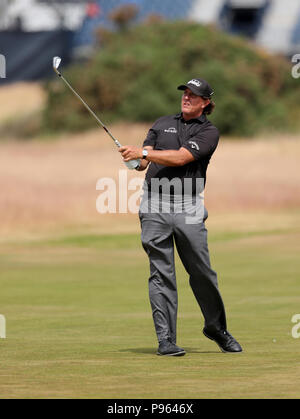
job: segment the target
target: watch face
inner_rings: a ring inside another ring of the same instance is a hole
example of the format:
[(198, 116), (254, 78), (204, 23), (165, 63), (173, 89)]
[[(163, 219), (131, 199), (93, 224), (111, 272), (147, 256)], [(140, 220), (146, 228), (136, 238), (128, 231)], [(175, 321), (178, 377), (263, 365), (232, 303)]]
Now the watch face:
[(148, 151), (147, 150), (143, 150), (143, 156), (144, 158), (148, 155)]

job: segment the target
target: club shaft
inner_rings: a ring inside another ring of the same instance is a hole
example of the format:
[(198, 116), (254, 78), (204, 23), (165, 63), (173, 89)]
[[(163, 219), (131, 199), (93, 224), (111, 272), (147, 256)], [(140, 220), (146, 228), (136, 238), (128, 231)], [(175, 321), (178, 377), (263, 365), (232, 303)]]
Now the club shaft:
[(59, 76), (69, 88), (73, 93), (82, 103), (85, 107), (96, 120), (98, 123), (105, 131), (111, 138), (117, 146), (119, 149), (121, 146), (120, 142), (112, 135), (112, 134), (107, 128), (93, 111), (86, 103), (81, 97), (72, 87), (69, 83), (61, 74), (62, 73), (58, 73)]

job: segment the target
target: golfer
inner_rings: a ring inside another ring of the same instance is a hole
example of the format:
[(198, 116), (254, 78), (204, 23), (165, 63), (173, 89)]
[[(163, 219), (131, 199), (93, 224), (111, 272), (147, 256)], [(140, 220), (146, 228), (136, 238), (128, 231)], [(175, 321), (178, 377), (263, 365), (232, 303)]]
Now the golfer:
[(150, 264), (149, 294), (155, 328), (159, 344), (157, 354), (161, 355), (180, 356), (185, 354), (184, 350), (176, 345), (176, 329), (178, 301), (174, 260), (174, 243), (180, 258), (188, 274), (191, 288), (203, 314), (205, 322), (203, 332), (206, 337), (216, 342), (223, 352), (242, 352), (241, 346), (227, 330), (225, 308), (218, 288), (217, 273), (211, 268), (207, 240), (207, 231), (204, 223), (208, 215), (203, 203), (202, 195), (206, 180), (206, 171), (210, 159), (217, 147), (219, 139), (219, 133), (216, 127), (207, 119), (207, 115), (213, 112), (215, 105), (212, 100), (213, 90), (205, 80), (196, 77), (177, 88), (183, 91), (181, 102), (181, 112), (175, 115), (159, 118), (149, 131), (142, 148), (128, 145), (121, 147), (120, 151), (125, 162), (136, 159), (141, 159), (139, 170), (144, 170), (148, 167), (145, 182), (144, 192), (139, 213), (142, 231), (141, 237), (143, 246), (149, 258)]

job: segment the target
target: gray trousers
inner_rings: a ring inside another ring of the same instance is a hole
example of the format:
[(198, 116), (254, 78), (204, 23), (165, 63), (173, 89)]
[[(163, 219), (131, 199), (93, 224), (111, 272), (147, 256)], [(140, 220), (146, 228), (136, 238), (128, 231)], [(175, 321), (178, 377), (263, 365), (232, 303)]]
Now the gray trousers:
[(139, 212), (142, 231), (141, 236), (143, 247), (149, 257), (150, 265), (149, 294), (153, 318), (158, 341), (169, 338), (176, 344), (176, 330), (178, 301), (174, 260), (174, 244), (175, 244), (180, 258), (189, 276), (190, 285), (205, 319), (205, 328), (213, 332), (222, 329), (226, 329), (226, 316), (223, 302), (218, 289), (217, 274), (211, 269), (207, 240), (207, 231), (205, 225), (207, 214), (206, 208), (204, 216), (198, 223), (186, 224), (186, 213), (147, 213)]

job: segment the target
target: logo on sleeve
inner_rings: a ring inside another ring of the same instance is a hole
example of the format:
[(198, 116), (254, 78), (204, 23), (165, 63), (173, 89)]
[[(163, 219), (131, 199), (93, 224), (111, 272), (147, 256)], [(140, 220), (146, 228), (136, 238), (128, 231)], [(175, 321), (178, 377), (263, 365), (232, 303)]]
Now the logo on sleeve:
[(169, 133), (171, 133), (176, 134), (177, 132), (176, 128), (175, 127), (171, 127), (169, 128), (164, 130), (164, 132)]
[(196, 142), (192, 141), (187, 142), (190, 144), (192, 149), (195, 149), (199, 151), (199, 146)]

